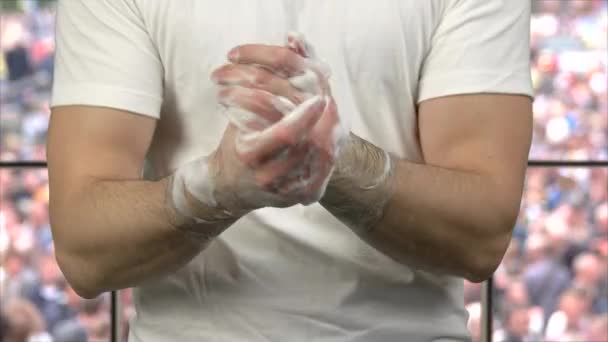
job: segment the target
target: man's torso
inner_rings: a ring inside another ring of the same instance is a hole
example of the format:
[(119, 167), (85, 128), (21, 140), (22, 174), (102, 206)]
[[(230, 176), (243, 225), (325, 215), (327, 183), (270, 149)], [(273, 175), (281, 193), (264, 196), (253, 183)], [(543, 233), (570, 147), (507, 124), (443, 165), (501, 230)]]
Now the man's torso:
[[(146, 282), (136, 290), (137, 317), (133, 322), (130, 341), (165, 341), (171, 338), (187, 341), (448, 341), (467, 339), (461, 279), (430, 274), (398, 264), (366, 244), (318, 205), (298, 206), (287, 209), (262, 209), (240, 220), (190, 263), (171, 276)], [(135, 0), (164, 66), (164, 102), (160, 121), (149, 153), (146, 177), (157, 178), (167, 175), (181, 164), (211, 152), (217, 146), (227, 122), (216, 102), (216, 88), (209, 78), (212, 71), (226, 62), (226, 54), (234, 46), (247, 43), (285, 44), (287, 30), (300, 31), (314, 44), (320, 57), (330, 64), (332, 71), (331, 85), (340, 112), (354, 133), (406, 159), (422, 161), (417, 131), (416, 105), (418, 81), (426, 54), (431, 46), (433, 33), (450, 1), (384, 0), (321, 1), (241, 0), (212, 1), (190, 0)]]

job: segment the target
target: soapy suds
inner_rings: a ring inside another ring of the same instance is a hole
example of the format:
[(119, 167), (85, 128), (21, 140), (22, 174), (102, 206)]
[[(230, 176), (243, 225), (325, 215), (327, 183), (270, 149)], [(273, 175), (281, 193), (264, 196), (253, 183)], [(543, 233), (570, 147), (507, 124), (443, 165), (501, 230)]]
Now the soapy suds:
[(236, 145), (237, 151), (241, 153), (248, 153), (254, 150), (259, 144), (266, 143), (272, 140), (274, 135), (275, 130), (280, 126), (277, 125), (288, 126), (292, 125), (300, 119), (314, 106), (322, 100), (321, 96), (316, 96), (301, 104), (291, 113), (287, 115), (278, 123), (262, 131), (248, 133), (240, 135)]
[(238, 127), (239, 131), (244, 132), (250, 132), (262, 130), (270, 127), (272, 123), (256, 114), (238, 107), (228, 107), (224, 113), (233, 124)]
[(318, 95), (323, 93), (323, 89), (321, 80), (319, 77), (320, 74), (326, 81), (331, 75), (329, 65), (319, 59), (313, 46), (305, 39), (304, 35), (298, 32), (288, 32), (287, 46), (293, 51), (299, 54), (306, 59), (307, 69), (303, 70), (302, 74), (291, 77), (289, 81), (294, 87), (306, 93)]
[[(254, 85), (256, 81), (255, 74), (238, 69), (238, 71), (235, 75), (235, 70), (230, 71), (234, 74), (232, 76), (228, 76), (223, 73), (222, 81), (222, 85), (240, 85), (244, 81), (249, 85)], [(213, 76), (213, 81), (217, 83), (218, 79)]]
[[(342, 145), (346, 142), (350, 133), (339, 121), (333, 128), (332, 134), (333, 140), (333, 144), (334, 148), (332, 157), (335, 159), (339, 156)], [(329, 106), (330, 104), (328, 101), (327, 105)]]
[(321, 94), (322, 90), (319, 79), (316, 73), (312, 70), (308, 69), (303, 74), (296, 76), (290, 78), (289, 81), (292, 86), (301, 91), (306, 93), (315, 94)]
[(385, 163), (383, 172), (377, 179), (370, 183), (370, 185), (364, 186), (363, 185), (362, 189), (367, 190), (369, 190), (377, 188), (386, 182), (386, 181), (390, 175), (391, 171), (393, 167), (393, 162), (391, 157), (389, 153), (385, 151), (384, 152)]
[(289, 48), (296, 52), (300, 53), (308, 61), (309, 65), (316, 67), (320, 73), (322, 75), (326, 78), (331, 78), (331, 69), (328, 64), (322, 61), (318, 56), (316, 50), (312, 44), (310, 44), (303, 34), (295, 31), (290, 31), (287, 35), (287, 44)]
[[(327, 79), (331, 74), (329, 66), (325, 63), (318, 59), (315, 51), (312, 45), (308, 43), (302, 34), (295, 32), (288, 33), (288, 47), (305, 58), (309, 67), (302, 74), (289, 78), (290, 84), (302, 92), (316, 95), (325, 95), (319, 75)], [(287, 183), (282, 191), (289, 193), (301, 193), (311, 186), (320, 176), (321, 168), (319, 164), (320, 152), (311, 149), (299, 167), (293, 170), (284, 177), (278, 180), (276, 184)], [(339, 152), (340, 146), (345, 140), (348, 133), (338, 121), (332, 132), (333, 141), (332, 156), (335, 160)], [(325, 192), (331, 175), (334, 169), (333, 166), (328, 175), (314, 194), (310, 194), (303, 203), (305, 205), (313, 203), (319, 200)], [(324, 113), (329, 107), (331, 99), (327, 96), (324, 96), (325, 104)], [(285, 116), (295, 115), (292, 113)]]
[[(331, 74), (329, 65), (318, 59), (315, 50), (312, 45), (308, 43), (302, 34), (295, 32), (290, 32), (288, 36), (288, 47), (306, 58), (306, 64), (301, 74), (292, 77), (288, 80), (292, 86), (306, 94), (316, 95), (297, 106), (288, 99), (277, 95), (271, 99), (271, 103), (277, 111), (283, 114), (283, 118), (279, 121), (260, 131), (242, 131), (237, 137), (236, 148), (239, 153), (248, 153), (253, 151), (261, 144), (271, 142), (276, 128), (292, 125), (303, 117), (311, 107), (321, 101), (325, 102), (324, 113), (329, 109), (331, 99), (324, 86)], [(314, 182), (320, 184), (313, 194), (306, 194), (303, 204), (310, 204), (319, 200), (325, 192), (334, 169), (332, 165), (329, 173), (324, 179), (320, 180), (322, 169), (320, 152), (312, 148), (302, 162), (302, 166), (293, 170), (284, 177), (274, 182), (275, 186), (284, 185), (280, 192), (286, 192), (292, 194), (305, 194)], [(332, 131), (332, 158), (336, 158), (341, 146), (347, 138), (349, 132), (337, 121)], [(252, 113), (240, 113), (241, 119), (246, 121), (260, 116)], [(282, 155), (277, 157), (287, 158), (290, 149), (286, 149)], [(224, 102), (236, 105), (234, 99)]]
[[(258, 131), (265, 129), (282, 119), (285, 114), (289, 109), (293, 110), (296, 106), (289, 100), (261, 90), (256, 91), (264, 93), (271, 100), (256, 98), (257, 94), (252, 89), (235, 85), (234, 87), (220, 87), (218, 94), (220, 104), (227, 108), (224, 112), (232, 123), (236, 125), (240, 130), (245, 132)], [(271, 109), (265, 112), (265, 117), (259, 113), (255, 113), (242, 107), (238, 101), (240, 96), (245, 96), (252, 100), (258, 107)]]
[(271, 100), (271, 102), (275, 109), (283, 114), (284, 116), (288, 115), (294, 111), (297, 107), (293, 102), (286, 98), (281, 96), (273, 96)]
[(186, 191), (202, 203), (210, 207), (216, 207), (217, 203), (214, 197), (213, 193), (215, 186), (209, 174), (207, 158), (203, 158), (187, 164), (179, 168), (175, 173), (171, 193), (173, 204), (178, 212), (184, 216), (193, 219), (198, 223), (211, 223), (199, 218), (194, 215), (186, 197)]

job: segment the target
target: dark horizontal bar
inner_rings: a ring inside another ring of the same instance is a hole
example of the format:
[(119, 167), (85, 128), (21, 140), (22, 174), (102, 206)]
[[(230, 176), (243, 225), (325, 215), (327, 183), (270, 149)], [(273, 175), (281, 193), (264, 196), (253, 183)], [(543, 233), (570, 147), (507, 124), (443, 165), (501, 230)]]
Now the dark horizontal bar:
[(4, 162), (0, 161), (0, 168), (46, 168), (47, 166), (47, 162), (43, 161), (18, 161)]

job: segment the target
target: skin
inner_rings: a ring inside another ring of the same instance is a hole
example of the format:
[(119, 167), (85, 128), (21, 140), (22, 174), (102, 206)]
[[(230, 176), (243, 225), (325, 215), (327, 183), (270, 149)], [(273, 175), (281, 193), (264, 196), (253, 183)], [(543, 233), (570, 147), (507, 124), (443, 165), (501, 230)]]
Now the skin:
[[(509, 243), (512, 229), (518, 212), (531, 137), (531, 101), (528, 97), (494, 94), (479, 94), (438, 98), (421, 103), (418, 110), (420, 136), (425, 164), (418, 164), (393, 157), (393, 173), (383, 185), (371, 190), (362, 190), (361, 180), (378, 175), (385, 165), (385, 153), (371, 143), (351, 134), (338, 159), (325, 158), (323, 162), (332, 163), (336, 168), (321, 204), (369, 243), (396, 260), (424, 269), (460, 276), (476, 282), (486, 280), (498, 265)], [(156, 126), (155, 120), (132, 113), (100, 107), (68, 106), (54, 108), (51, 118), (48, 143), (51, 223), (55, 239), (57, 260), (67, 278), (79, 295), (89, 299), (105, 291), (134, 286), (145, 280), (175, 271), (203, 250), (206, 244), (191, 238), (181, 227), (191, 224), (171, 208), (166, 195), (171, 176), (155, 182), (141, 180), (139, 175)], [(270, 73), (242, 87), (256, 88), (269, 87), (264, 92), (279, 95), (298, 101), (299, 95), (284, 80), (302, 57), (286, 48), (254, 45), (238, 48), (238, 59), (223, 70), (262, 64)], [(274, 178), (285, 174), (268, 167), (261, 156), (247, 156), (256, 163), (250, 165), (227, 143), (222, 142), (210, 159), (210, 169), (221, 170), (223, 161), (230, 161), (229, 165), (245, 164), (254, 170), (257, 179), (265, 179), (263, 172), (275, 172)], [(282, 131), (272, 138), (265, 153), (294, 145), (295, 139)], [(332, 155), (326, 129), (317, 129), (319, 139), (311, 146)], [(190, 197), (189, 201), (203, 218), (215, 211)], [(338, 108), (320, 114), (321, 128), (337, 118)], [(360, 212), (373, 213), (365, 221), (364, 227), (356, 223)], [(379, 201), (385, 202), (380, 210), (370, 208)], [(221, 84), (222, 75), (214, 72), (213, 78)], [(225, 189), (230, 189), (231, 183), (223, 179)], [(230, 125), (224, 135), (234, 134)], [(394, 190), (387, 199), (387, 186)], [(206, 226), (199, 229), (218, 229)]]

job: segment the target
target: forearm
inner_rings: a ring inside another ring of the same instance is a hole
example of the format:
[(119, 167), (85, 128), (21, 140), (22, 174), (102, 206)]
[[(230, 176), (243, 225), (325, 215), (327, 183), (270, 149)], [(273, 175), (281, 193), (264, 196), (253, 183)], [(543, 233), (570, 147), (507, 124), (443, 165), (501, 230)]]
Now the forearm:
[[(101, 292), (134, 286), (149, 278), (169, 273), (186, 264), (204, 248), (206, 242), (185, 232), (185, 221), (174, 209), (169, 200), (171, 177), (156, 182), (142, 181), (121, 181), (99, 180), (91, 182), (79, 193), (67, 198), (63, 203), (51, 201), (53, 224), (59, 262), (71, 283), (82, 295), (93, 296)], [(216, 235), (233, 222), (218, 222), (216, 226), (208, 226), (208, 238)]]
[[(364, 190), (360, 181), (376, 177), (385, 164), (386, 154), (380, 149), (360, 138), (353, 137), (354, 141), (346, 148), (349, 154), (346, 158), (348, 165), (338, 166), (321, 204), (352, 229), (367, 242), (398, 261), (424, 269), (443, 272), (466, 277), (475, 280), (480, 280), (494, 267), (493, 263), (504, 248), (516, 213), (511, 210), (504, 210), (505, 199), (497, 195), (497, 185), (489, 177), (471, 172), (447, 169), (409, 162), (392, 157), (391, 171), (383, 183), (372, 189)], [(368, 165), (365, 170), (357, 165)]]

